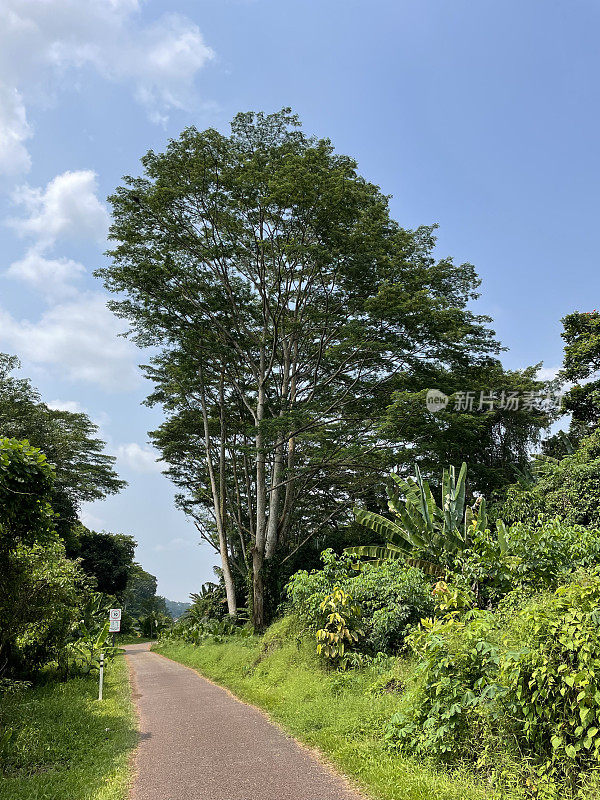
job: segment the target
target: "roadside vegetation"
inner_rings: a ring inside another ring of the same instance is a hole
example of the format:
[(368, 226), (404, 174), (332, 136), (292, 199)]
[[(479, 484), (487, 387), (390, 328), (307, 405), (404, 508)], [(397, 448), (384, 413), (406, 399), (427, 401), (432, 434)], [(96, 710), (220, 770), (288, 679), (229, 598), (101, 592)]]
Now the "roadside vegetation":
[(486, 796), (464, 769), (453, 773), (442, 770), (434, 763), (424, 764), (419, 760), (397, 754), (385, 745), (385, 728), (398, 703), (399, 694), (406, 678), (407, 669), (404, 664), (387, 659), (380, 664), (361, 669), (341, 672), (324, 670), (310, 639), (300, 637), (295, 621), (287, 619), (273, 625), (263, 637), (232, 637), (213, 643), (207, 641), (200, 647), (178, 641), (163, 641), (152, 649), (195, 669), (218, 684), (228, 688), (238, 697), (267, 711), (272, 719), (305, 744), (317, 748), (339, 769), (376, 797), (397, 800), (479, 800)]
[[(383, 800), (410, 800), (414, 798), (596, 798), (600, 789), (600, 695), (596, 677), (600, 672), (600, 571), (596, 565), (600, 549), (600, 531), (587, 531), (554, 522), (529, 529), (519, 524), (508, 529), (505, 551), (486, 575), (481, 569), (481, 552), (498, 546), (489, 530), (460, 562), (463, 571), (445, 575), (451, 584), (396, 559), (365, 564), (358, 572), (351, 556), (323, 553), (324, 569), (297, 573), (288, 584), (284, 615), (260, 638), (223, 620), (182, 618), (154, 649), (193, 668), (264, 710), (302, 741), (317, 748), (372, 795)], [(477, 572), (481, 603), (470, 586), (473, 574)]]
[(137, 725), (130, 697), (127, 666), (123, 655), (119, 655), (106, 667), (103, 703), (97, 701), (98, 675), (76, 676), (67, 681), (59, 680), (50, 672), (44, 674), (35, 686), (23, 688), (14, 685), (9, 693), (3, 694), (0, 706), (0, 731), (12, 733), (9, 743), (0, 734), (0, 800), (40, 800), (44, 798), (67, 798), (71, 800), (124, 800), (128, 795), (130, 759), (137, 740)]

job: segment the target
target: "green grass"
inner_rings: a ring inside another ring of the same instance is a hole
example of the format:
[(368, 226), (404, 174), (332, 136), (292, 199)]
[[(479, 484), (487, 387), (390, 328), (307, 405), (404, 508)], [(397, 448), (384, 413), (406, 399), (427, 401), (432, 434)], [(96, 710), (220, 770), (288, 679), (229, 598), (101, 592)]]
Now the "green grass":
[(73, 678), (65, 682), (53, 680), (20, 693), (0, 698), (0, 723), (3, 728), (12, 728), (15, 733), (0, 762), (0, 800), (124, 800), (128, 791), (130, 754), (137, 741), (137, 725), (131, 701), (125, 658), (120, 654), (105, 670), (104, 701), (98, 702), (98, 677)]
[(285, 620), (270, 629), (264, 642), (256, 638), (246, 639), (235, 637), (223, 643), (197, 646), (176, 642), (165, 642), (154, 646), (153, 650), (193, 668), (219, 684), (228, 688), (239, 698), (265, 709), (273, 719), (299, 740), (318, 749), (345, 774), (353, 779), (373, 797), (383, 800), (488, 800), (509, 795), (495, 793), (493, 786), (478, 785), (466, 770), (449, 771), (389, 752), (383, 741), (384, 727), (398, 705), (400, 694), (383, 689), (392, 677), (401, 683), (407, 666), (398, 662), (392, 674), (382, 675), (371, 669), (345, 672), (325, 672), (317, 661), (310, 643), (297, 641), (288, 635)]

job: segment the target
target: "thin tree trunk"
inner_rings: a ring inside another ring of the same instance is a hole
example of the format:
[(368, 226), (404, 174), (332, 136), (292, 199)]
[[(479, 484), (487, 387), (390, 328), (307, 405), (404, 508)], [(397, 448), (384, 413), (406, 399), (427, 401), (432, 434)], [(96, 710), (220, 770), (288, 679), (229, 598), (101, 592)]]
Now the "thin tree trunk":
[(283, 469), (283, 435), (279, 433), (277, 442), (272, 473), (269, 506), (269, 512), (266, 541), (265, 554), (265, 559), (269, 560), (273, 557), (278, 541), (278, 531), (279, 511), (281, 488), (281, 480)]
[(264, 629), (264, 594), (263, 567), (266, 536), (266, 516), (267, 504), (265, 452), (264, 445), (264, 435), (262, 425), (265, 413), (265, 389), (264, 385), (265, 369), (265, 352), (263, 344), (261, 348), (256, 420), (256, 435), (255, 439), (256, 459), (256, 525), (254, 545), (252, 549), (253, 606), (252, 611), (253, 628), (257, 631)]
[[(284, 435), (281, 431), (277, 437), (270, 485), (269, 512), (265, 554), (266, 561), (272, 559), (278, 543), (279, 519), (279, 513), (281, 490), (281, 485), (284, 463)], [(282, 341), (283, 360), (284, 359), (281, 385), (280, 408), (279, 416), (282, 417), (288, 408), (290, 381), (290, 350)]]
[(226, 534), (222, 512), (223, 507), (220, 499), (212, 461), (209, 427), (203, 371), (201, 366), (199, 370), (201, 390), (201, 398), (206, 458), (212, 493), (215, 518), (219, 540), (219, 548), (221, 559), (221, 564), (226, 592), (228, 612), (231, 617), (237, 617), (237, 608), (234, 584), (230, 566)]

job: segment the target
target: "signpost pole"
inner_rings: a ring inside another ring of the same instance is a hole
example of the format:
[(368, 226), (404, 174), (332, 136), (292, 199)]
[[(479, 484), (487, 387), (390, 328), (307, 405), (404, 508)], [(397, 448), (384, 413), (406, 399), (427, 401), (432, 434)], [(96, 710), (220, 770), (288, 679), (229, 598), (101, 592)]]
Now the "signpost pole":
[[(109, 614), (109, 630), (112, 634), (112, 639), (113, 649), (115, 646), (115, 640), (116, 632), (120, 631), (121, 609), (110, 609)], [(103, 690), (104, 662), (104, 653), (100, 653), (100, 677), (99, 696), (99, 700), (102, 700)]]
[(100, 653), (100, 664), (99, 687), (99, 695), (98, 700), (102, 702), (103, 696), (103, 689), (104, 667), (104, 653)]

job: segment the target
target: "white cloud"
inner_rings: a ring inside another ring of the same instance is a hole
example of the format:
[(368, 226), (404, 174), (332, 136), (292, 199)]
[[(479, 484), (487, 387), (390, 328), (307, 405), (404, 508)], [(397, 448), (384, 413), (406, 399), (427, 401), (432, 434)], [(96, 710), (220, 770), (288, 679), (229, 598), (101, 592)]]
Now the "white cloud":
[(31, 137), (32, 132), (26, 118), (26, 110), (21, 96), (17, 89), (8, 87), (0, 84), (0, 174), (15, 175), (29, 171), (31, 164), (31, 160), (24, 142)]
[(62, 411), (66, 411), (72, 413), (84, 413), (84, 410), (79, 401), (69, 400), (63, 400), (57, 399), (46, 403), (46, 404), (51, 410)]
[(145, 473), (149, 473), (160, 472), (163, 467), (157, 460), (158, 455), (156, 451), (148, 447), (143, 447), (136, 443), (129, 443), (121, 445), (116, 448), (115, 454), (120, 463), (136, 472)]
[(554, 380), (557, 376), (560, 370), (560, 365), (555, 367), (541, 367), (538, 371), (536, 376), (538, 380), (545, 381), (550, 381)]
[(194, 85), (197, 74), (214, 55), (195, 23), (180, 14), (168, 13), (148, 24), (143, 23), (140, 0), (0, 0), (0, 73), (3, 83), (0, 89), (0, 170), (11, 172), (24, 171), (29, 167), (29, 158), (24, 143), (31, 133), (26, 117), (25, 103), (47, 104), (63, 85), (73, 84), (73, 71), (93, 70), (104, 79), (126, 85), (154, 121), (164, 121), (173, 108), (191, 108), (195, 100)]
[(16, 320), (7, 312), (0, 309), (0, 343), (7, 349), (36, 364), (49, 365), (59, 370), (68, 380), (85, 382), (98, 385), (106, 389), (125, 391), (132, 389), (139, 383), (139, 373), (135, 365), (136, 349), (133, 344), (119, 336), (124, 327), (106, 306), (104, 295), (97, 293), (79, 294), (75, 300), (63, 302), (49, 308), (38, 321)]
[(81, 276), (85, 271), (84, 266), (80, 263), (64, 257), (51, 259), (45, 257), (38, 247), (32, 247), (23, 258), (11, 264), (5, 274), (9, 277), (21, 280), (50, 297), (64, 297), (76, 294), (77, 290), (71, 285), (71, 281)]
[(109, 216), (106, 208), (97, 197), (97, 176), (91, 169), (90, 170), (67, 171), (54, 177), (44, 189), (21, 186), (13, 194), (13, 202), (24, 207), (26, 214), (23, 218), (11, 219), (10, 223), (21, 235), (35, 237), (40, 248), (51, 246), (59, 239), (64, 238), (81, 240), (90, 239), (103, 242), (108, 234)]
[(16, 189), (13, 194), (14, 203), (23, 207), (25, 214), (21, 217), (9, 219), (8, 224), (21, 235), (35, 240), (24, 257), (12, 263), (4, 274), (9, 277), (21, 280), (44, 294), (47, 299), (64, 299), (77, 294), (77, 289), (71, 283), (85, 274), (85, 268), (81, 263), (65, 257), (51, 258), (46, 253), (60, 240), (72, 240), (105, 242), (109, 223), (109, 214), (97, 195), (97, 176), (91, 170), (66, 171), (56, 176), (43, 188), (24, 185)]

